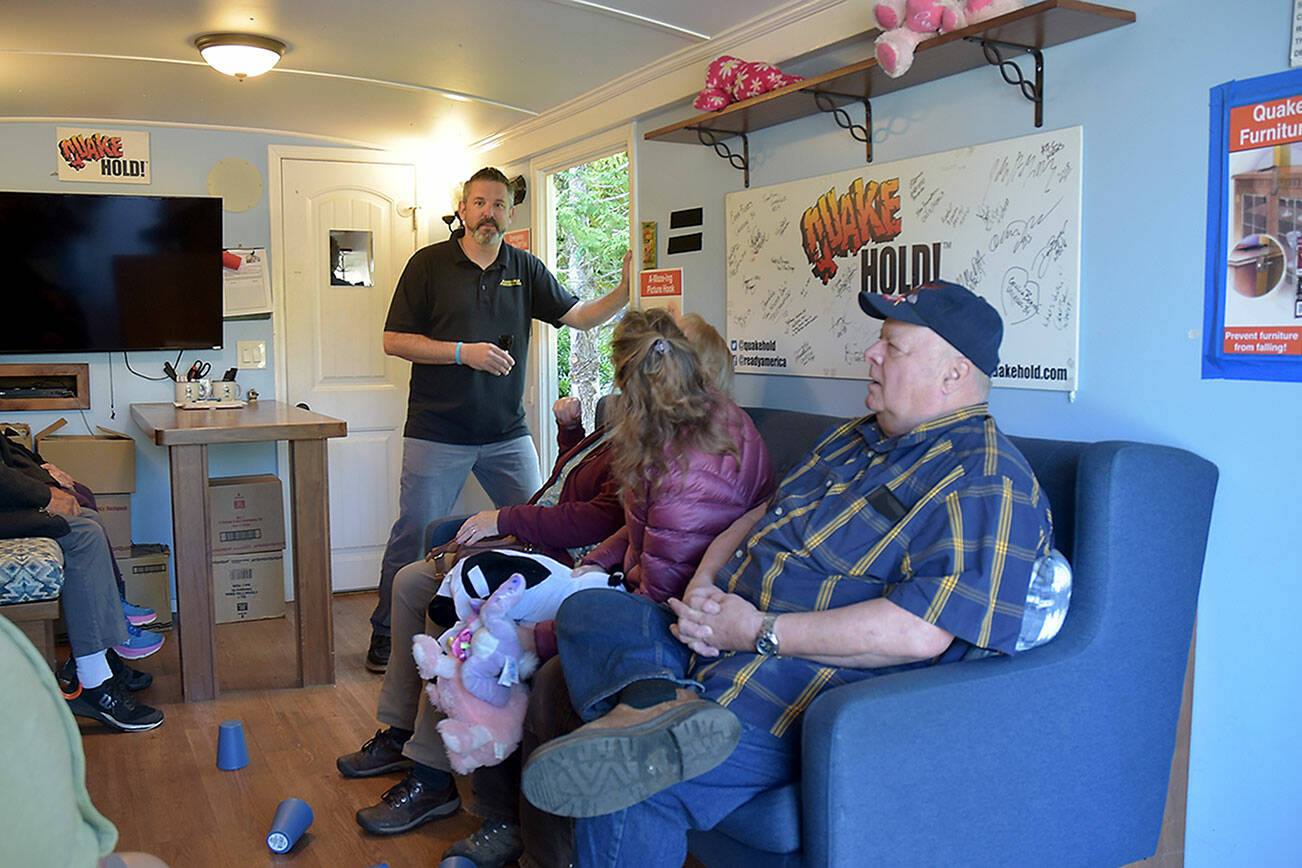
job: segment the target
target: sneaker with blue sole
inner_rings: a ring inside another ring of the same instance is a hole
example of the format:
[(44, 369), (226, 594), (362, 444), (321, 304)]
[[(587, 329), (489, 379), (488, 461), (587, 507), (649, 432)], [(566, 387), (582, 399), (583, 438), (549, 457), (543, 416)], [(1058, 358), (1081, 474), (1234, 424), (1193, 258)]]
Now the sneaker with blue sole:
[(127, 625), (129, 637), (126, 643), (114, 646), (113, 650), (122, 658), (128, 660), (142, 659), (151, 655), (160, 649), (164, 640), (164, 636), (154, 632), (141, 629), (132, 625)]
[(122, 598), (121, 602), (124, 614), (129, 624), (138, 627), (155, 622), (158, 619), (155, 610), (134, 604)]

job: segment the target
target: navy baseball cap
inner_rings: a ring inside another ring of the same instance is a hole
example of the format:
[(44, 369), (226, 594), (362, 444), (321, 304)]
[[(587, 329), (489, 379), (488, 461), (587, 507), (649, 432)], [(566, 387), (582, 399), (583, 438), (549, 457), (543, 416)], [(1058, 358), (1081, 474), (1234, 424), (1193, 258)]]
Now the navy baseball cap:
[(864, 312), (877, 319), (893, 319), (929, 328), (943, 338), (987, 375), (993, 375), (998, 365), (998, 351), (1002, 340), (1003, 324), (1000, 315), (990, 303), (962, 285), (946, 281), (930, 281), (903, 295), (886, 295), (864, 291), (859, 292), (859, 303)]

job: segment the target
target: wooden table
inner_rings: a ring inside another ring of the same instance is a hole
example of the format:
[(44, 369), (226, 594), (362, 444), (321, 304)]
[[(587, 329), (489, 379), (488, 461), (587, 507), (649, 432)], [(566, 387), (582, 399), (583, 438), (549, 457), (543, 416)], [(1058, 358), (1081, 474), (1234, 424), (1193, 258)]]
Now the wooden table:
[(289, 450), (294, 591), (297, 603), (298, 675), (300, 685), (334, 683), (326, 438), (346, 436), (346, 422), (272, 400), (259, 400), (239, 409), (181, 410), (168, 403), (131, 404), (132, 421), (158, 445), (169, 449), (182, 692), (187, 701), (214, 699), (217, 695), (216, 652), (207, 445), (288, 440)]

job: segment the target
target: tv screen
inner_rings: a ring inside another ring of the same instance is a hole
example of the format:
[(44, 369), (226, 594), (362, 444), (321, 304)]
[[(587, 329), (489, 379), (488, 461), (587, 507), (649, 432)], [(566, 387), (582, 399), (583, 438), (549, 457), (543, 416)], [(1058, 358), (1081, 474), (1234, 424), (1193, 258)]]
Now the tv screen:
[(219, 348), (222, 343), (222, 231), (220, 198), (0, 192), (0, 235), (6, 250), (6, 300), (0, 320), (0, 353), (153, 350)]

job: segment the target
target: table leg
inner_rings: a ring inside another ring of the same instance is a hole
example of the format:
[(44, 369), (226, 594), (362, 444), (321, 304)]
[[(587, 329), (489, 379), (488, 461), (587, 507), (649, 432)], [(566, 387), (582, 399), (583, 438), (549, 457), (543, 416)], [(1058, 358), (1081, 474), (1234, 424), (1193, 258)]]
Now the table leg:
[(335, 680), (331, 591), (327, 450), (325, 439), (313, 440), (291, 440), (289, 445), (294, 586), (298, 612), (297, 623), (299, 650), (299, 685), (333, 684)]
[(182, 690), (185, 701), (209, 700), (217, 697), (215, 619), (210, 539), (210, 500), (208, 486), (207, 446), (202, 444), (173, 446), (169, 449), (175, 566), (177, 589), (178, 634)]

